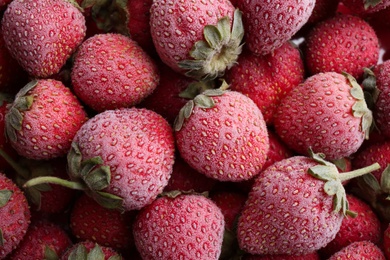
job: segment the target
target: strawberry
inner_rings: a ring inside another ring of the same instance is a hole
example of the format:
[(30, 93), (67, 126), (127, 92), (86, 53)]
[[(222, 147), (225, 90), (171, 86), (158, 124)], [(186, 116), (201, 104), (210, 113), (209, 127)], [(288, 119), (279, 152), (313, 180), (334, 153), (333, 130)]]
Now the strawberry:
[(360, 16), (364, 16), (368, 14), (372, 14), (384, 9), (385, 8), (389, 6), (390, 6), (390, 1), (388, 0), (341, 0), (341, 1), (352, 13)]
[(237, 0), (236, 5), (243, 13), (243, 21), (245, 29), (245, 41), (248, 45), (249, 50), (257, 55), (263, 55), (271, 53), (276, 49), (281, 46), (295, 34), (307, 21), (312, 13), (315, 4), (315, 0), (306, 0), (302, 1), (292, 0), (285, 1), (283, 0), (273, 1), (253, 0), (255, 1)]
[(205, 1), (198, 0), (192, 1), (180, 1), (168, 2), (164, 0), (154, 0), (150, 10), (150, 25), (151, 35), (156, 51), (163, 62), (176, 71), (197, 79), (214, 78), (223, 75), (224, 71), (234, 65), (241, 51), (241, 43), (244, 33), (241, 18), (241, 12), (235, 9), (229, 0)]
[(64, 253), (66, 249), (72, 245), (72, 242), (69, 235), (67, 233), (63, 228), (51, 222), (45, 221), (39, 221), (39, 222), (31, 224), (28, 229), (26, 234), (16, 250), (12, 252), (10, 259), (14, 260), (35, 259), (56, 259)]
[(319, 73), (306, 79), (304, 83), (299, 85), (289, 92), (281, 102), (276, 112), (274, 122), (276, 132), (285, 144), (293, 150), (301, 154), (306, 154), (310, 146), (314, 152), (319, 152), (324, 153), (329, 160), (333, 160), (348, 156), (356, 152), (368, 135), (372, 120), (372, 113), (368, 108), (364, 98), (363, 90), (353, 77), (347, 74), (343, 75), (335, 72), (328, 72), (324, 73)]
[(390, 135), (390, 118), (389, 114), (390, 110), (389, 101), (390, 88), (389, 87), (390, 79), (389, 75), (390, 71), (390, 60), (384, 62), (381, 64), (375, 66), (372, 70), (375, 76), (376, 84), (377, 89), (379, 90), (379, 94), (375, 103), (373, 110), (375, 122), (382, 135), (389, 139)]
[(129, 107), (139, 103), (155, 89), (159, 80), (159, 73), (155, 63), (145, 51), (133, 40), (126, 36), (119, 34), (107, 33), (94, 35), (83, 42), (80, 46), (74, 57), (74, 61), (71, 73), (71, 80), (74, 92), (85, 104), (94, 110), (100, 112), (107, 110), (125, 107)]
[(314, 8), (307, 22), (304, 26), (305, 27), (309, 26), (308, 25), (312, 26), (317, 23), (331, 17), (336, 14), (340, 0), (316, 0)]
[(6, 176), (2, 173), (0, 173), (0, 247), (0, 259), (4, 258), (8, 255), (19, 245), (26, 233), (30, 222), (30, 212), (27, 200), (22, 191)]
[(339, 174), (336, 166), (324, 160), (324, 154), (311, 154), (311, 158), (302, 156), (296, 156), (277, 162), (266, 169), (256, 178), (245, 204), (238, 221), (237, 236), (240, 248), (251, 254), (279, 255), (277, 254), (302, 255), (312, 253), (325, 246), (333, 240), (340, 228), (344, 215), (355, 215), (348, 208), (345, 191), (342, 184), (343, 180), (361, 175), (379, 168), (378, 164), (353, 172)]
[(83, 241), (75, 244), (68, 249), (59, 259), (62, 260), (68, 260), (72, 259), (83, 260), (95, 259), (108, 260), (123, 260), (122, 256), (116, 251), (110, 247), (102, 246), (98, 244), (91, 241)]
[(11, 2), (7, 7), (1, 23), (4, 41), (11, 54), (28, 73), (33, 77), (46, 78), (59, 72), (71, 55), (81, 43), (85, 36), (86, 29), (84, 16), (76, 6), (72, 5), (69, 1), (61, 0), (37, 0), (31, 1), (17, 0)]
[(27, 158), (37, 160), (46, 160), (66, 155), (70, 147), (73, 138), (80, 127), (87, 119), (87, 115), (77, 98), (73, 94), (62, 82), (50, 79), (40, 79), (31, 81), (17, 93), (15, 99), (5, 117), (6, 129), (6, 133), (12, 146), (18, 154)]
[(384, 231), (383, 238), (383, 250), (386, 257), (388, 260), (390, 257), (390, 225), (387, 225), (387, 226)]
[(122, 213), (116, 210), (104, 208), (88, 196), (84, 194), (76, 200), (71, 210), (70, 222), (70, 227), (73, 235), (80, 241), (89, 240), (104, 246), (110, 247), (118, 251), (131, 248), (134, 244), (132, 232), (132, 224), (134, 211)]
[(364, 72), (363, 68), (373, 66), (378, 62), (379, 52), (379, 40), (373, 28), (361, 18), (351, 15), (347, 15), (339, 14), (315, 25), (308, 33), (306, 37), (304, 52), (305, 61), (308, 72), (312, 75), (322, 72), (327, 72), (331, 71), (341, 73), (346, 72), (357, 78), (361, 78)]
[(293, 156), (293, 152), (286, 146), (275, 132), (274, 130), (269, 128), (268, 130), (268, 134), (270, 147), (268, 152), (266, 161), (263, 167), (263, 169), (265, 169), (272, 164), (281, 160), (286, 159), (292, 156)]
[(297, 255), (248, 255), (244, 257), (244, 260), (320, 260), (319, 254), (316, 252), (312, 252), (314, 253), (308, 253), (310, 254), (295, 256)]
[(226, 72), (226, 80), (230, 85), (230, 89), (245, 94), (253, 100), (262, 112), (267, 125), (273, 124), (273, 114), (281, 99), (293, 88), (304, 80), (304, 65), (299, 50), (289, 42), (286, 42), (271, 53), (267, 55), (260, 56), (256, 56), (245, 49), (238, 59), (236, 65)]
[(248, 97), (236, 91), (226, 91), (222, 89), (207, 90), (197, 96), (183, 107), (179, 115), (175, 124), (175, 134), (177, 147), (183, 159), (193, 168), (211, 178), (221, 181), (231, 181), (236, 182), (251, 179), (259, 173), (266, 160), (269, 144), (268, 134), (266, 126), (262, 113), (255, 103)]
[(332, 255), (328, 260), (366, 260), (364, 259), (386, 260), (385, 256), (382, 250), (377, 246), (373, 243), (368, 241), (359, 241), (351, 244)]
[(357, 213), (357, 215), (355, 218), (347, 217), (343, 219), (340, 229), (335, 238), (323, 248), (320, 251), (322, 256), (327, 258), (332, 255), (339, 251), (343, 248), (355, 242), (360, 241), (370, 241), (375, 244), (379, 244), (381, 237), (381, 225), (379, 219), (368, 204), (351, 194), (347, 194), (347, 199), (349, 203), (349, 209)]
[(190, 195), (180, 194), (173, 197), (164, 196), (156, 199), (149, 205), (145, 207), (137, 214), (133, 229), (136, 246), (143, 260), (144, 259), (201, 259), (203, 260), (216, 259), (220, 256), (224, 227), (224, 217), (219, 208), (209, 199), (201, 195)]

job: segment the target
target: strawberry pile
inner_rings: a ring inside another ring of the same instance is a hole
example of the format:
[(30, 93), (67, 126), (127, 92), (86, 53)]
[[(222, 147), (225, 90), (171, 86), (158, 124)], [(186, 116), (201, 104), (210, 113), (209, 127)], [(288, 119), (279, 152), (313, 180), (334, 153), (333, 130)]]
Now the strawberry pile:
[(298, 259), (329, 260), (355, 259), (390, 260), (390, 63), (389, 24), (390, 0), (114, 0), (0, 0), (0, 259), (108, 259), (188, 259), (192, 260), (269, 259)]

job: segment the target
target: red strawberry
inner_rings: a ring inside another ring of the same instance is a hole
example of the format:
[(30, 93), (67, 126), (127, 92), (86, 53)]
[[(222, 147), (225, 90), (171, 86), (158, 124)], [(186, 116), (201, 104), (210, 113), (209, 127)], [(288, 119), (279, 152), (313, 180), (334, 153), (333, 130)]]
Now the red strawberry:
[(321, 72), (327, 72), (332, 71), (340, 73), (347, 72), (356, 78), (360, 78), (364, 72), (363, 68), (373, 66), (378, 62), (379, 52), (379, 40), (373, 28), (361, 18), (351, 15), (345, 15), (339, 14), (316, 25), (311, 29), (306, 37), (304, 52), (305, 61), (308, 71), (312, 75)]
[(300, 256), (292, 255), (248, 255), (244, 257), (244, 260), (320, 260), (319, 254), (317, 252), (313, 252), (305, 255), (298, 255)]
[(388, 0), (341, 0), (342, 3), (353, 13), (362, 16), (366, 16), (364, 15), (375, 13), (389, 6), (390, 6), (390, 1)]
[(10, 258), (12, 260), (37, 259), (56, 259), (64, 253), (66, 249), (72, 245), (72, 241), (66, 231), (61, 227), (53, 223), (46, 221), (42, 221), (35, 223), (31, 224), (28, 229), (26, 234), (16, 250), (13, 251)]
[(60, 258), (62, 260), (67, 260), (71, 259), (84, 260), (94, 259), (109, 260), (123, 260), (122, 256), (112, 248), (100, 245), (91, 241), (83, 241), (78, 243), (77, 243), (70, 247)]
[(348, 210), (348, 203), (345, 197), (345, 191), (342, 184), (343, 179), (363, 174), (379, 168), (378, 164), (362, 170), (358, 175), (356, 171), (341, 175), (338, 171), (336, 166), (324, 160), (321, 154), (311, 154), (312, 158), (300, 156), (291, 157), (278, 162), (267, 168), (257, 177), (239, 218), (237, 233), (238, 241), (241, 249), (251, 254), (277, 254), (302, 255), (311, 253), (327, 245), (336, 235), (340, 228), (344, 215), (352, 213)]
[(306, 154), (310, 146), (314, 152), (320, 152), (325, 154), (327, 159), (333, 160), (348, 156), (356, 152), (363, 142), (371, 125), (372, 119), (372, 113), (367, 107), (362, 89), (350, 75), (344, 75), (333, 72), (327, 72), (314, 75), (306, 79), (304, 83), (299, 85), (286, 95), (277, 109), (275, 116), (274, 123), (276, 132), (287, 146), (301, 154)]
[(381, 237), (381, 225), (379, 219), (373, 211), (368, 204), (354, 196), (347, 193), (347, 198), (349, 205), (349, 209), (357, 214), (356, 218), (347, 217), (343, 219), (340, 229), (335, 238), (323, 248), (320, 251), (322, 256), (327, 258), (340, 250), (348, 245), (358, 241), (370, 241), (375, 244), (379, 244)]
[(311, 15), (308, 20), (304, 27), (307, 27), (308, 25), (312, 26), (317, 23), (330, 17), (336, 14), (340, 0), (316, 0), (314, 8)]
[(136, 246), (140, 254), (143, 259), (200, 259), (205, 260), (216, 259), (220, 256), (223, 236), (224, 224), (224, 217), (219, 208), (209, 199), (200, 195), (184, 195), (182, 194), (172, 198), (166, 196), (158, 198), (149, 205), (140, 210), (136, 218), (133, 229)]
[(159, 80), (159, 74), (155, 63), (142, 49), (135, 41), (124, 35), (107, 33), (109, 34), (98, 34), (89, 38), (82, 43), (74, 57), (74, 61), (71, 74), (71, 80), (75, 94), (88, 106), (96, 111), (101, 112), (105, 110), (133, 106), (139, 103), (155, 89)]
[(134, 246), (132, 231), (132, 224), (134, 212), (128, 212), (122, 213), (116, 210), (104, 208), (88, 196), (84, 194), (76, 200), (71, 211), (70, 224), (72, 234), (80, 241), (89, 240), (104, 246), (110, 247), (118, 251), (128, 249)]
[(376, 86), (379, 91), (378, 97), (374, 105), (373, 111), (376, 124), (382, 135), (388, 138), (390, 137), (390, 115), (389, 117), (390, 110), (389, 99), (390, 89), (389, 87), (390, 79), (389, 75), (390, 71), (390, 60), (389, 60), (375, 66), (372, 70), (375, 76), (376, 82)]
[(39, 80), (33, 80), (20, 90), (5, 117), (6, 125), (6, 133), (12, 146), (17, 152), (20, 155), (30, 159), (41, 160), (54, 158), (66, 155), (69, 149), (74, 136), (82, 124), (86, 121), (87, 117), (86, 113), (80, 103), (70, 90), (64, 84), (59, 81), (48, 79), (43, 79)]
[(251, 1), (241, 0), (236, 1), (236, 5), (243, 13), (243, 19), (245, 30), (245, 41), (252, 52), (258, 55), (263, 55), (271, 53), (292, 37), (307, 21), (312, 13), (315, 4), (315, 0), (287, 0), (289, 1), (281, 0), (273, 1), (255, 0)]
[(342, 249), (330, 257), (328, 260), (367, 260), (371, 259), (380, 260), (386, 260), (385, 256), (382, 250), (377, 246), (373, 243), (368, 241), (360, 241), (353, 243)]
[(265, 169), (272, 164), (281, 160), (286, 159), (292, 156), (293, 156), (293, 152), (280, 140), (279, 136), (275, 133), (273, 129), (268, 129), (268, 133), (270, 146), (267, 156), (267, 159), (263, 167), (263, 169)]
[(7, 177), (4, 174), (0, 173), (0, 247), (0, 259), (4, 258), (19, 245), (25, 235), (30, 223), (30, 210), (26, 198), (20, 189)]
[(181, 111), (175, 125), (175, 132), (177, 147), (183, 159), (193, 168), (209, 177), (222, 181), (232, 181), (236, 182), (251, 179), (259, 173), (266, 160), (266, 158), (269, 148), (269, 144), (267, 128), (261, 112), (254, 102), (246, 96), (236, 91), (224, 91), (220, 89), (216, 90), (208, 90), (197, 96), (186, 104)]
[(268, 125), (273, 124), (273, 114), (281, 99), (293, 88), (304, 80), (304, 65), (299, 50), (289, 42), (285, 42), (282, 46), (276, 49), (270, 54), (262, 56), (256, 56), (248, 51), (244, 51), (239, 58), (236, 65), (226, 72), (226, 80), (230, 85), (231, 90), (235, 90), (244, 94), (251, 98), (261, 110), (265, 120)]
[(385, 230), (383, 236), (383, 241), (384, 253), (388, 260), (389, 258), (390, 260), (390, 225), (388, 225)]
[(168, 2), (164, 0), (154, 0), (150, 10), (150, 22), (152, 39), (157, 52), (162, 61), (174, 70), (188, 75), (197, 79), (206, 78), (214, 78), (223, 74), (225, 70), (233, 65), (237, 59), (241, 51), (241, 41), (244, 33), (241, 18), (241, 14), (238, 10), (234, 11), (234, 7), (229, 0), (205, 1), (196, 0), (194, 1), (184, 1)]
[(2, 25), (3, 37), (6, 45), (11, 54), (30, 75), (34, 77), (48, 77), (59, 72), (68, 59), (85, 37), (86, 28), (84, 17), (78, 8), (73, 5), (68, 1), (62, 0), (39, 0), (31, 1), (18, 0), (10, 2), (4, 14), (1, 25)]

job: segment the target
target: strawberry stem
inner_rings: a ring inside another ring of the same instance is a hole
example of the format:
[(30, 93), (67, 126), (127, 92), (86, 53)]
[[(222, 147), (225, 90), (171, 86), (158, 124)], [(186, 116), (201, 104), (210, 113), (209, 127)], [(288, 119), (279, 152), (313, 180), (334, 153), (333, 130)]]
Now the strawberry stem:
[(378, 163), (374, 163), (374, 164), (367, 166), (363, 168), (340, 174), (339, 177), (339, 178), (342, 182), (347, 180), (364, 175), (373, 171), (377, 170), (381, 168), (379, 164)]
[(30, 174), (29, 170), (21, 166), (10, 156), (2, 149), (0, 149), (0, 155), (18, 174), (22, 177), (26, 179), (28, 179)]
[(28, 188), (39, 184), (48, 183), (60, 185), (64, 187), (65, 187), (76, 190), (86, 190), (87, 188), (86, 186), (81, 183), (72, 181), (65, 180), (57, 177), (49, 176), (41, 176), (43, 177), (38, 177), (31, 179), (24, 184), (23, 186), (24, 188)]

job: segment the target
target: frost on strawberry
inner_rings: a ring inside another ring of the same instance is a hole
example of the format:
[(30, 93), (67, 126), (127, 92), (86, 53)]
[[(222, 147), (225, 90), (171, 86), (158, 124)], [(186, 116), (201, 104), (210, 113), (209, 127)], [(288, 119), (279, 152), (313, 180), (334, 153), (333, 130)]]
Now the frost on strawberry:
[(6, 129), (6, 133), (11, 145), (17, 152), (20, 155), (30, 159), (41, 160), (46, 160), (66, 155), (69, 149), (74, 136), (81, 126), (87, 119), (87, 114), (79, 101), (70, 90), (62, 82), (51, 79), (41, 79), (39, 80), (33, 80), (20, 90), (17, 94), (5, 117)]
[(214, 78), (222, 75), (226, 69), (234, 65), (241, 51), (241, 42), (244, 34), (240, 11), (235, 9), (229, 0), (205, 1), (184, 1), (180, 0), (170, 1), (155, 0), (152, 5), (150, 21), (152, 38), (157, 52), (162, 61), (176, 71), (180, 72), (197, 79)]
[(266, 160), (269, 147), (268, 133), (262, 113), (254, 102), (246, 96), (236, 91), (226, 91), (222, 89), (213, 89), (204, 91), (186, 104), (180, 112), (175, 123), (175, 132), (177, 147), (183, 159), (193, 168), (211, 178), (222, 181), (232, 181), (237, 182), (250, 179), (259, 174)]
[(2, 27), (4, 41), (11, 54), (19, 63), (31, 76), (41, 78), (46, 78), (59, 72), (68, 59), (85, 37), (86, 30), (85, 19), (83, 15), (79, 9), (68, 1), (62, 0), (38, 0), (30, 1), (18, 0), (12, 2), (8, 5), (1, 23)]

